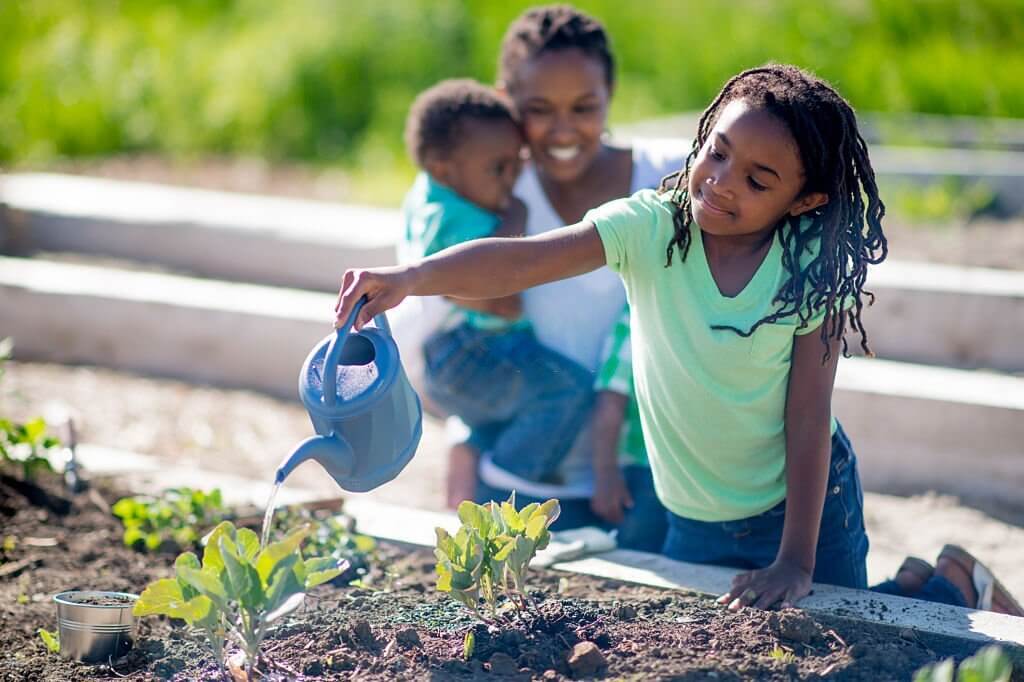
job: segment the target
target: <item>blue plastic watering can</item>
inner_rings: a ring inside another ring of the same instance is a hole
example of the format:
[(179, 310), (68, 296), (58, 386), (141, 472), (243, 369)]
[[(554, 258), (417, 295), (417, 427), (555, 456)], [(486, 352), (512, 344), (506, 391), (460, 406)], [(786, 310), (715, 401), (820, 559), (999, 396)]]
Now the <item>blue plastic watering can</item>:
[(350, 334), (353, 323), (366, 300), (361, 298), (343, 326), (317, 344), (305, 360), (299, 376), (299, 395), (310, 416), (316, 435), (300, 443), (284, 460), (277, 471), (275, 482), (280, 483), (300, 464), (309, 459), (317, 461), (343, 489), (354, 492), (365, 492), (375, 488), (397, 476), (414, 455), (422, 434), (422, 410), (419, 398), (413, 390), (402, 368), (398, 350), (384, 313), (374, 317), (374, 326)]

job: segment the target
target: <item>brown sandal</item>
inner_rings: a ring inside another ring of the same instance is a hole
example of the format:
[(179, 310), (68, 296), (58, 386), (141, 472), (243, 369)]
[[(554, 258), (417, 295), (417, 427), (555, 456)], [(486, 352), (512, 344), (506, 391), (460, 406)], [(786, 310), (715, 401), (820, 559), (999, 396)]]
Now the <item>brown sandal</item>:
[(899, 568), (896, 574), (907, 572), (920, 579), (923, 583), (928, 581), (932, 576), (934, 572), (934, 567), (928, 562), (917, 557), (907, 556)]
[(1024, 608), (1015, 600), (1002, 583), (997, 580), (989, 569), (974, 556), (959, 546), (953, 545), (945, 545), (939, 555), (939, 559), (945, 558), (955, 562), (971, 577), (977, 596), (976, 609), (996, 612), (1024, 618)]

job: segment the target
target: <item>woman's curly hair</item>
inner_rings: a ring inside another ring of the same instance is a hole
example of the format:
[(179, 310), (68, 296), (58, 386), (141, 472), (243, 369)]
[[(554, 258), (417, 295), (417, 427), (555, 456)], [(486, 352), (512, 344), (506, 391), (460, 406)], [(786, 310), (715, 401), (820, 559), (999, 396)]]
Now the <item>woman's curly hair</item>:
[(569, 49), (578, 49), (588, 56), (599, 61), (604, 68), (606, 84), (611, 91), (615, 80), (615, 62), (607, 32), (601, 22), (569, 5), (559, 4), (530, 8), (511, 23), (502, 41), (498, 67), (498, 82), (510, 90), (514, 89), (516, 74), (521, 64), (544, 53)]

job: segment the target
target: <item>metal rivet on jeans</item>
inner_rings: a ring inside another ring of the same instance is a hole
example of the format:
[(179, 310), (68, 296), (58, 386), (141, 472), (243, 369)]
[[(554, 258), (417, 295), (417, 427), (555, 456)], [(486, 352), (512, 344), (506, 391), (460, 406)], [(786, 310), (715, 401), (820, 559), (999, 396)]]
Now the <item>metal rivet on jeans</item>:
[(841, 490), (840, 486), (837, 485), (833, 487), (832, 492), (837, 495), (839, 494)]

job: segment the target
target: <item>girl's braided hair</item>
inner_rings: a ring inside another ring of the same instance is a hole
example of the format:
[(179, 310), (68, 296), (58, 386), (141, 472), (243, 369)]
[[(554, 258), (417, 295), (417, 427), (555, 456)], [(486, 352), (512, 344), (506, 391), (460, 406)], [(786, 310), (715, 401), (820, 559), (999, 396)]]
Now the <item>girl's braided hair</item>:
[[(803, 193), (824, 192), (830, 201), (810, 213), (810, 221), (801, 216), (784, 216), (774, 228), (783, 248), (783, 265), (789, 275), (772, 302), (780, 306), (746, 331), (729, 326), (714, 326), (747, 337), (762, 325), (796, 314), (803, 328), (816, 311), (827, 310), (820, 336), (826, 348), (823, 361), (830, 357), (829, 341), (842, 338), (842, 354), (848, 355), (848, 344), (844, 337), (847, 315), (842, 314), (843, 302), (853, 300), (849, 317), (851, 329), (861, 334), (861, 347), (870, 356), (867, 335), (861, 321), (864, 294), (872, 304), (875, 295), (864, 289), (868, 265), (880, 263), (887, 255), (887, 243), (880, 224), (886, 210), (879, 196), (866, 145), (859, 132), (852, 108), (828, 83), (794, 66), (772, 64), (742, 72), (729, 80), (699, 120), (698, 131), (683, 168), (662, 180), (661, 192), (672, 191), (674, 235), (666, 247), (666, 267), (670, 267), (675, 249), (684, 261), (690, 245), (691, 202), (687, 188), (691, 167), (727, 103), (742, 99), (752, 107), (768, 111), (786, 125), (797, 144), (805, 173)], [(800, 267), (800, 255), (811, 250), (816, 240), (820, 240), (819, 252), (804, 268)]]
[(558, 4), (530, 8), (514, 20), (508, 28), (502, 41), (498, 66), (498, 82), (511, 91), (515, 85), (515, 74), (522, 63), (543, 53), (574, 48), (599, 61), (604, 67), (606, 84), (611, 91), (615, 78), (615, 63), (608, 36), (601, 22), (569, 5)]

